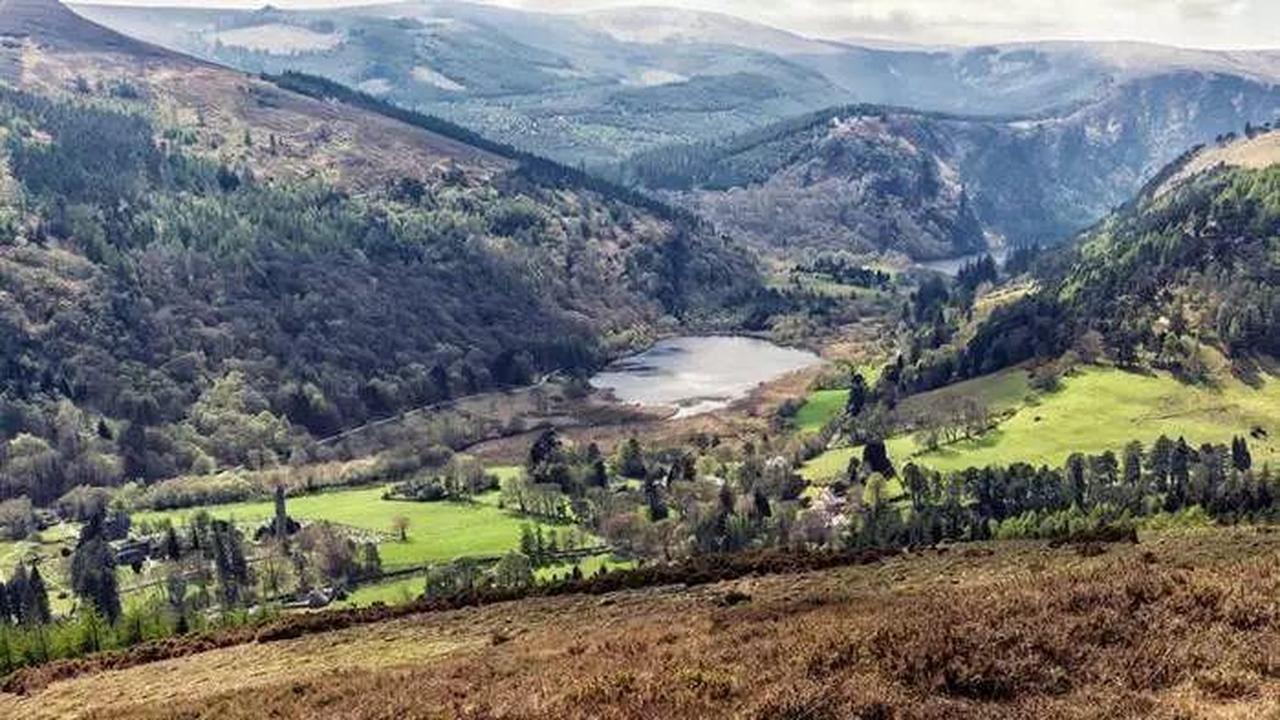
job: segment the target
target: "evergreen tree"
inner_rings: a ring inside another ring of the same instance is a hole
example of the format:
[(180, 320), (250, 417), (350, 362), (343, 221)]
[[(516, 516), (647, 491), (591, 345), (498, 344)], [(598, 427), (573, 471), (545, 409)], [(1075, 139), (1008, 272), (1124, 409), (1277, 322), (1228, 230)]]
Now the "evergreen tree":
[(1126, 495), (1126, 505), (1135, 510), (1140, 509), (1142, 499), (1145, 494), (1145, 489), (1143, 481), (1143, 449), (1141, 443), (1136, 440), (1126, 445), (1123, 458), (1122, 472), (1124, 491)]
[(586, 453), (586, 460), (590, 468), (588, 473), (587, 484), (595, 487), (604, 488), (608, 486), (608, 474), (606, 462), (597, 444), (593, 442), (588, 445)]
[(634, 479), (644, 479), (647, 475), (646, 467), (641, 447), (637, 438), (632, 436), (618, 449), (617, 468), (619, 474), (624, 477)]
[(33, 564), (27, 579), (23, 613), (24, 617), (28, 624), (39, 625), (48, 624), (52, 618), (47, 590), (41, 574), (37, 565)]
[(865, 379), (861, 373), (855, 371), (852, 375), (849, 394), (846, 403), (845, 411), (849, 418), (856, 418), (861, 414), (867, 403), (868, 389)]
[(1171, 439), (1162, 434), (1154, 443), (1149, 454), (1149, 473), (1153, 487), (1158, 492), (1167, 492), (1172, 468), (1172, 459), (1175, 445)]
[(71, 583), (73, 591), (83, 600), (104, 616), (109, 623), (114, 624), (121, 614), (121, 607), (116, 576), (114, 553), (103, 535), (102, 516), (98, 513), (83, 528), (71, 561)]
[(755, 515), (757, 519), (768, 518), (772, 516), (772, 511), (769, 500), (761, 488), (756, 488), (753, 493), (753, 503)]
[(1231, 454), (1233, 467), (1240, 471), (1245, 471), (1252, 468), (1252, 457), (1246, 439), (1242, 437), (1236, 437), (1232, 439)]
[(1079, 453), (1075, 453), (1067, 458), (1066, 470), (1067, 496), (1069, 501), (1076, 506), (1083, 509), (1086, 505), (1087, 482), (1086, 471), (1086, 462), (1084, 456)]
[(182, 553), (181, 545), (176, 531), (173, 525), (169, 525), (166, 530), (165, 537), (165, 552), (168, 559), (175, 562), (181, 559)]
[(1184, 438), (1178, 438), (1171, 454), (1169, 487), (1166, 494), (1165, 509), (1170, 512), (1178, 510), (1185, 506), (1187, 502), (1190, 483), (1191, 450)]
[(648, 508), (650, 520), (654, 522), (665, 520), (670, 514), (662, 492), (659, 487), (655, 476), (651, 475), (645, 478), (643, 488), (644, 497)]
[(888, 455), (884, 441), (877, 439), (866, 442), (863, 451), (862, 461), (871, 473), (879, 473), (886, 478), (896, 477), (896, 472)]
[(14, 568), (7, 586), (9, 600), (10, 616), (15, 623), (22, 625), (34, 624), (28, 617), (29, 572), (25, 564), (20, 561)]

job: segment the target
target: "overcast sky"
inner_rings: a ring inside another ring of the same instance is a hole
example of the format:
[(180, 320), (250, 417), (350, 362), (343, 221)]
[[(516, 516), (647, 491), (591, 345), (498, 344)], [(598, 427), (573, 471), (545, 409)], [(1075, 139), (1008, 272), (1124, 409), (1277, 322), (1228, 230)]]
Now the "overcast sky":
[[(1113, 39), (1140, 40), (1195, 47), (1236, 48), (1280, 48), (1280, 0), (684, 0), (677, 2), (622, 0), (489, 0), (494, 4), (553, 11), (568, 11), (641, 4), (660, 4), (724, 12), (818, 37), (841, 38), (875, 37), (922, 43), (980, 43), (1027, 39)], [(205, 5), (257, 7), (267, 0), (87, 0), (124, 4)], [(280, 7), (311, 7), (355, 4), (354, 0), (269, 0)]]

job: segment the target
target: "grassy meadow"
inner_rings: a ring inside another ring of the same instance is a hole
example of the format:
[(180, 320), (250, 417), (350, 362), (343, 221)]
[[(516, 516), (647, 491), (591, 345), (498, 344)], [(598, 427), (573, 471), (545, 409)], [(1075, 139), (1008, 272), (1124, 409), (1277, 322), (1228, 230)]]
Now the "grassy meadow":
[[(1280, 378), (1265, 374), (1253, 385), (1225, 375), (1212, 385), (1190, 385), (1164, 373), (1139, 374), (1108, 367), (1087, 367), (1063, 379), (1061, 388), (1051, 393), (1035, 393), (1028, 387), (1026, 372), (1015, 368), (903, 400), (903, 408), (923, 413), (954, 393), (978, 398), (997, 414), (1008, 414), (994, 429), (976, 438), (925, 451), (910, 436), (897, 436), (887, 443), (891, 458), (900, 466), (909, 461), (943, 471), (1023, 461), (1035, 464), (1061, 465), (1072, 452), (1096, 453), (1119, 449), (1135, 438), (1148, 445), (1162, 434), (1196, 443), (1221, 443), (1259, 428), (1267, 435), (1249, 440), (1256, 463), (1280, 461)], [(850, 457), (862, 450), (848, 447), (829, 450), (803, 466), (802, 475), (814, 482), (842, 474)]]
[(847, 389), (812, 390), (807, 396), (805, 402), (797, 412), (794, 418), (795, 427), (799, 433), (814, 433), (819, 431), (843, 410), (848, 398), (849, 393)]
[[(366, 532), (379, 541), (382, 561), (388, 565), (450, 561), (458, 557), (497, 555), (518, 547), (521, 526), (540, 522), (497, 508), (496, 492), (471, 503), (439, 502), (432, 503), (383, 500), (384, 485), (290, 498), (287, 505), (289, 515), (301, 521), (328, 521)], [(214, 517), (247, 524), (262, 523), (274, 514), (274, 505), (269, 500), (204, 507)], [(137, 513), (134, 518), (137, 523), (168, 520), (181, 525), (201, 507), (170, 511)], [(407, 540), (402, 542), (393, 535), (392, 519), (401, 515), (409, 520)]]

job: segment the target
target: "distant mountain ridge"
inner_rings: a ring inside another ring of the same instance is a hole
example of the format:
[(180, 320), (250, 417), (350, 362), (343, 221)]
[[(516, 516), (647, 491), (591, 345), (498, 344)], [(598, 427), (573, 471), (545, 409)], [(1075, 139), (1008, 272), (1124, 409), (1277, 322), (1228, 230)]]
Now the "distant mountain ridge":
[(577, 14), (533, 12), (447, 0), (432, 0), (319, 11), (155, 9), (80, 5), (78, 11), (133, 36), (252, 71), (298, 70), (329, 78), (478, 129), (489, 136), (575, 164), (606, 165), (642, 151), (670, 144), (714, 140), (837, 104), (866, 103), (979, 115), (1043, 114), (1105, 101), (1122, 85), (1176, 74), (1229, 75), (1266, 88), (1280, 80), (1280, 51), (1217, 52), (1120, 43), (1047, 42), (964, 48), (872, 48), (809, 38), (729, 16), (668, 8), (622, 8)]
[(0, 0), (0, 36), (14, 38), (39, 37), (49, 46), (61, 49), (88, 49), (111, 50), (141, 54), (169, 54), (159, 48), (126, 36), (96, 23), (90, 22), (55, 0)]

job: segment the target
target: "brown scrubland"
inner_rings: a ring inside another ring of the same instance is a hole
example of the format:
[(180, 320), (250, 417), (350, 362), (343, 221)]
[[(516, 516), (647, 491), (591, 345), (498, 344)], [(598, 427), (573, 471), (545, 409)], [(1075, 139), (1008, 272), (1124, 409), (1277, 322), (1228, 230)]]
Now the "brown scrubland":
[(1146, 535), (1137, 543), (1047, 546), (1031, 542), (993, 543), (907, 553), (876, 562), (801, 573), (766, 574), (701, 585), (663, 585), (600, 595), (576, 594), (417, 614), (271, 642), (255, 641), (116, 670), (97, 669), (18, 695), (0, 695), (0, 716), (127, 718), (714, 718), (1280, 718), (1280, 534), (1242, 527)]

